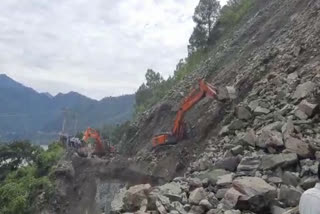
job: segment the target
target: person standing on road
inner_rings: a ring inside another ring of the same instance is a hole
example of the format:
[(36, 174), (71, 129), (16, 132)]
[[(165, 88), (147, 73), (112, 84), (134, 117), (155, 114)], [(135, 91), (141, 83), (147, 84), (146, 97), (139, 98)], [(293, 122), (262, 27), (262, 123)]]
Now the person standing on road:
[[(319, 181), (315, 186), (315, 187), (308, 190), (303, 193), (300, 199), (299, 208), (300, 214), (320, 214), (320, 183)], [(320, 165), (320, 163), (318, 166), (318, 176), (320, 182)]]

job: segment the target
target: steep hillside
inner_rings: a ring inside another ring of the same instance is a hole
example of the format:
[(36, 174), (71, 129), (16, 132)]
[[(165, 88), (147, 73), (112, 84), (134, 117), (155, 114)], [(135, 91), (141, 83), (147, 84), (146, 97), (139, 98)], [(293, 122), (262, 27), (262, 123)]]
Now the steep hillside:
[(134, 100), (134, 95), (126, 95), (118, 97), (108, 97), (99, 101), (91, 99), (75, 92), (71, 92), (67, 94), (59, 94), (53, 97), (45, 93), (39, 93), (32, 89), (24, 86), (1, 73), (0, 78), (0, 133), (0, 139), (5, 140), (25, 138), (40, 141), (44, 139), (48, 142), (52, 139), (56, 137), (56, 135), (61, 129), (63, 118), (67, 118), (66, 130), (71, 133), (75, 133), (75, 128), (80, 131), (88, 126), (96, 127), (100, 127), (105, 124), (114, 124), (123, 122), (131, 118), (133, 110)]
[[(265, 1), (259, 0), (235, 30), (226, 35), (213, 47), (209, 59), (190, 75), (184, 79), (156, 106), (144, 115), (136, 124), (138, 132), (125, 141), (123, 147), (130, 148), (129, 152), (137, 162), (151, 162), (146, 167), (152, 175), (168, 178), (172, 178), (171, 182), (161, 186), (153, 187), (144, 184), (121, 190), (112, 204), (123, 202), (122, 206), (114, 206), (113, 210), (121, 213), (138, 211), (143, 212), (155, 211), (161, 213), (208, 213), (213, 214), (270, 213), (274, 214), (287, 213), (297, 213), (297, 207), (302, 192), (314, 186), (317, 181), (318, 164), (320, 148), (319, 111), (320, 75), (320, 36), (320, 0), (301, 0)], [(221, 101), (205, 99), (196, 105), (186, 116), (186, 121), (190, 124), (193, 135), (176, 145), (151, 152), (151, 137), (160, 132), (170, 130), (182, 96), (197, 85), (197, 79), (203, 77), (216, 86), (233, 86), (237, 91), (237, 98), (232, 101)], [(139, 194), (139, 201), (135, 200)]]
[[(308, 81), (313, 81), (316, 87), (319, 85), (317, 75), (319, 71), (319, 36), (319, 1), (286, 0), (288, 1), (256, 1), (255, 6), (235, 29), (217, 42), (212, 49), (209, 59), (204, 62), (192, 73), (182, 80), (173, 89), (163, 100), (143, 115), (135, 125), (138, 131), (136, 134), (123, 141), (123, 147), (138, 160), (147, 160), (153, 163), (149, 167), (151, 172), (163, 177), (176, 175), (186, 170), (188, 163), (199, 155), (210, 145), (220, 141), (217, 135), (222, 127), (230, 122), (235, 116), (235, 108), (243, 102), (249, 102), (255, 100), (261, 100), (262, 106), (268, 108), (268, 114), (261, 116), (250, 122), (240, 123), (240, 127), (232, 130), (233, 135), (226, 142), (232, 142), (239, 132), (244, 132), (248, 127), (258, 131), (264, 126), (277, 121), (286, 122), (288, 115), (280, 117), (274, 116), (289, 103), (293, 108), (301, 101), (294, 98), (294, 91), (299, 84)], [(227, 102), (220, 102), (215, 100), (205, 99), (198, 103), (186, 116), (186, 122), (191, 126), (193, 137), (183, 140), (179, 144), (155, 153), (151, 153), (151, 138), (158, 133), (171, 130), (177, 110), (183, 98), (182, 94), (186, 95), (191, 89), (197, 85), (197, 79), (203, 77), (215, 86), (234, 86), (239, 94), (236, 100)], [(253, 122), (260, 124), (252, 127)]]

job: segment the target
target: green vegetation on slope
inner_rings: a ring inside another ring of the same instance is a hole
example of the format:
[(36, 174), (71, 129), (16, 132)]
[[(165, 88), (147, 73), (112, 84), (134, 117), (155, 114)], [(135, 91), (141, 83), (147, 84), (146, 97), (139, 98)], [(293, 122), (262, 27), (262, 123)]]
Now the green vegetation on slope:
[(224, 7), (223, 7), (221, 11), (221, 15), (219, 19), (223, 26), (228, 27), (226, 28), (231, 28), (233, 27), (240, 22), (243, 17), (247, 14), (250, 9), (251, 9), (255, 2), (255, 0), (232, 0)]
[(58, 143), (54, 143), (50, 145), (47, 151), (44, 151), (41, 147), (33, 145), (25, 141), (23, 142), (16, 142), (9, 144), (0, 145), (0, 172), (1, 176), (0, 185), (0, 214), (31, 214), (36, 212), (34, 210), (41, 209), (41, 205), (46, 203), (52, 198), (54, 191), (54, 186), (51, 175), (53, 167), (59, 160), (63, 153), (63, 147)]

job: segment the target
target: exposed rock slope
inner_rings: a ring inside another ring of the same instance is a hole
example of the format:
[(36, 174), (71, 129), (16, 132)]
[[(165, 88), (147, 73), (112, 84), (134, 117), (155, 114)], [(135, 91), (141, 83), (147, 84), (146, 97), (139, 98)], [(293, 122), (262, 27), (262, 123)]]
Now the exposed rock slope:
[[(134, 212), (138, 210), (142, 213), (258, 213), (282, 213), (298, 204), (301, 193), (315, 184), (318, 164), (316, 160), (320, 158), (319, 98), (320, 88), (320, 58), (319, 54), (320, 42), (320, 0), (272, 0), (270, 1), (259, 1), (257, 8), (235, 32), (215, 47), (210, 59), (184, 80), (157, 106), (149, 112), (137, 123), (138, 131), (132, 139), (127, 141), (133, 146), (131, 150), (133, 154), (137, 152), (136, 160), (150, 161), (148, 168), (152, 174), (175, 179), (170, 183), (158, 187), (140, 186), (124, 191), (123, 195), (126, 201), (123, 207), (117, 207), (117, 212)], [(237, 90), (239, 96), (234, 101), (222, 102), (205, 99), (195, 106), (186, 116), (186, 121), (190, 123), (194, 136), (162, 151), (150, 153), (150, 140), (157, 132), (170, 130), (175, 113), (184, 94), (196, 85), (196, 79), (200, 77), (206, 77), (208, 81), (217, 86), (233, 85)], [(132, 195), (139, 195), (139, 200), (134, 207), (125, 207), (135, 199)], [(184, 176), (173, 178), (184, 172)]]

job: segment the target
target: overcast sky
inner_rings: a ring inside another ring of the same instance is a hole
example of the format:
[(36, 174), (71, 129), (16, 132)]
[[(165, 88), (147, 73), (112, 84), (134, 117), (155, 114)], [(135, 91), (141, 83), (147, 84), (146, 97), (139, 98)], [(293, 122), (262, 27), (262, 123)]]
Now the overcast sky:
[(144, 79), (147, 68), (151, 68), (167, 77), (172, 74), (179, 59), (187, 56), (187, 44), (194, 25), (192, 21), (193, 11), (199, 0), (60, 0), (43, 1), (39, 0), (1, 0), (0, 9), (0, 73), (4, 73), (16, 80), (41, 92), (49, 92), (54, 95), (59, 92), (77, 91), (87, 96), (98, 99), (107, 96), (113, 96), (135, 92)]

